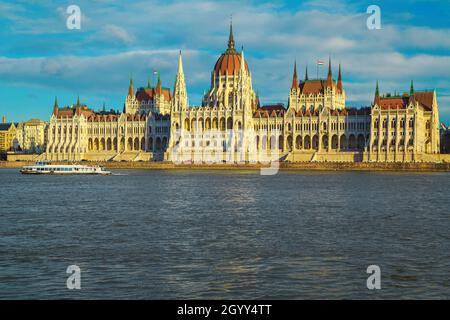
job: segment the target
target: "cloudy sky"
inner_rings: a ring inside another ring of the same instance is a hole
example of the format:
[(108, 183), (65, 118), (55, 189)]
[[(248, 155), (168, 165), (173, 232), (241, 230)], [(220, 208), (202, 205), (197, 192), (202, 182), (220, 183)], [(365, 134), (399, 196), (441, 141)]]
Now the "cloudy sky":
[[(437, 90), (442, 122), (450, 123), (450, 4), (448, 0), (362, 1), (357, 0), (265, 1), (169, 1), (165, 0), (127, 1), (104, 0), (44, 1), (30, 0), (0, 1), (0, 115), (6, 115), (9, 120), (19, 121), (37, 117), (43, 119), (49, 118), (56, 94), (61, 105), (73, 104), (79, 95), (82, 102), (95, 109), (100, 109), (105, 102), (107, 108), (122, 109), (130, 76), (134, 79), (135, 86), (145, 86), (149, 77), (154, 85), (153, 70), (159, 70), (163, 85), (172, 88), (175, 76), (178, 51), (182, 49), (190, 104), (199, 105), (203, 92), (210, 87), (210, 74), (216, 60), (226, 48), (230, 18), (232, 14), (235, 39), (237, 47), (243, 46), (252, 73), (254, 89), (258, 91), (262, 102), (266, 104), (280, 102), (286, 103), (292, 77), (293, 62), (296, 58), (301, 74), (308, 63), (311, 76), (316, 74), (314, 65), (318, 59), (325, 60), (331, 55), (334, 73), (337, 74), (337, 64), (341, 62), (348, 106), (369, 106), (373, 98), (375, 83), (379, 79), (381, 92), (404, 92), (409, 90), (410, 81), (414, 80), (416, 90)], [(79, 5), (82, 13), (81, 30), (70, 30), (66, 28), (67, 8), (71, 4)], [(381, 30), (369, 30), (366, 25), (368, 7), (371, 3), (381, 7)], [(321, 76), (325, 76), (326, 68), (322, 68)]]

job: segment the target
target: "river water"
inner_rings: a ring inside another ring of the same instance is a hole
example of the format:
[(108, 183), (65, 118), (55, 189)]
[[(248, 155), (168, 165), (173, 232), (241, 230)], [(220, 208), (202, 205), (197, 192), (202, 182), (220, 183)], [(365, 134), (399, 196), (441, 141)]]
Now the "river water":
[[(262, 176), (256, 171), (209, 171), (115, 170), (114, 176), (21, 176), (16, 169), (1, 169), (0, 174), (0, 299), (79, 299), (116, 298), (161, 299), (399, 299), (413, 299), (450, 298), (450, 173), (303, 172), (285, 171), (273, 176)], [(381, 270), (381, 290), (367, 290), (368, 265), (378, 265)], [(68, 265), (78, 265), (81, 271), (81, 290), (67, 290)]]

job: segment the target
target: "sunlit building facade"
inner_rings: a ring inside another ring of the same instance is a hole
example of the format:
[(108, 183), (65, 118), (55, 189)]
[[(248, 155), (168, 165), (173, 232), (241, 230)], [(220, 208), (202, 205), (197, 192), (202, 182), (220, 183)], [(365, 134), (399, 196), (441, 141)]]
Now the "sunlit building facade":
[(367, 161), (382, 162), (434, 161), (433, 155), (438, 154), (440, 149), (438, 108), (435, 91), (425, 92), (415, 91), (412, 82), (409, 92), (400, 96), (380, 95), (377, 82), (373, 105), (365, 108), (352, 108), (347, 106), (341, 65), (334, 79), (331, 58), (328, 63), (327, 79), (311, 79), (306, 68), (304, 77), (300, 81), (295, 63), (286, 108), (281, 104), (261, 106), (252, 84), (252, 75), (243, 50), (236, 49), (231, 25), (227, 48), (219, 57), (211, 73), (211, 84), (200, 105), (190, 107), (181, 51), (178, 60), (178, 66), (173, 92), (162, 86), (160, 78), (154, 89), (149, 85), (135, 90), (131, 79), (122, 113), (114, 112), (95, 112), (79, 102), (69, 107), (59, 108), (56, 101), (49, 124), (46, 157), (52, 160), (84, 160), (140, 161), (161, 160), (187, 163), (198, 162), (203, 163), (283, 161), (292, 162), (314, 161), (357, 162)]

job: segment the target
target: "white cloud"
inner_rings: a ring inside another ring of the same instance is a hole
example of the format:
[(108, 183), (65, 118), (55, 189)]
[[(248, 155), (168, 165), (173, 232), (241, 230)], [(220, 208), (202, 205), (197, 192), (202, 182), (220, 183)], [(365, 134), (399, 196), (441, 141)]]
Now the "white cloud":
[[(128, 75), (132, 73), (144, 84), (152, 69), (160, 69), (165, 84), (171, 86), (175, 75), (177, 48), (183, 48), (185, 60), (184, 64), (192, 103), (199, 103), (202, 91), (209, 88), (210, 73), (217, 58), (226, 46), (229, 14), (233, 14), (234, 29), (237, 46), (244, 45), (252, 73), (254, 86), (259, 90), (262, 101), (272, 102), (279, 101), (286, 102), (291, 80), (293, 62), (296, 58), (302, 74), (305, 64), (309, 64), (310, 77), (316, 74), (314, 64), (317, 59), (327, 59), (331, 53), (335, 73), (338, 61), (342, 63), (345, 84), (349, 103), (358, 105), (372, 102), (374, 82), (378, 79), (383, 90), (407, 90), (410, 79), (415, 79), (417, 89), (440, 87), (438, 94), (450, 95), (447, 70), (450, 70), (450, 36), (450, 28), (436, 29), (425, 27), (383, 24), (383, 30), (369, 31), (366, 27), (367, 14), (356, 5), (350, 5), (345, 1), (322, 0), (304, 3), (300, 12), (280, 10), (276, 4), (260, 4), (236, 1), (221, 2), (213, 1), (166, 2), (162, 1), (140, 1), (127, 3), (106, 0), (93, 2), (79, 1), (86, 20), (82, 30), (87, 34), (75, 43), (68, 40), (58, 44), (65, 54), (49, 61), (44, 58), (0, 58), (0, 68), (3, 78), (22, 83), (62, 87), (75, 91), (83, 90), (88, 94), (118, 90), (125, 91)], [(73, 56), (72, 51), (75, 47), (79, 50), (94, 50), (98, 56)], [(27, 21), (20, 21), (22, 31)], [(29, 43), (31, 50), (35, 43)], [(440, 100), (449, 103), (447, 98)]]
[(118, 42), (122, 44), (128, 44), (126, 45), (133, 43), (135, 40), (134, 36), (129, 33), (123, 28), (119, 26), (112, 24), (107, 24), (101, 28), (100, 32), (94, 36), (94, 41), (98, 40)]

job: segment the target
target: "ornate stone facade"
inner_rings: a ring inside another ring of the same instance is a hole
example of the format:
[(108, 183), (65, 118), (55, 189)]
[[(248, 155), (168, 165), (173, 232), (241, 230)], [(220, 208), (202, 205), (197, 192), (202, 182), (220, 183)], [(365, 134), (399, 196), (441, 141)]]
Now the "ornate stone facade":
[(341, 67), (339, 66), (337, 82), (333, 77), (331, 59), (328, 66), (327, 79), (309, 79), (306, 69), (304, 80), (299, 81), (296, 65), (288, 98), (288, 108), (282, 105), (260, 106), (259, 100), (253, 89), (250, 69), (244, 55), (244, 50), (236, 51), (233, 32), (231, 25), (227, 49), (218, 59), (211, 74), (211, 85), (200, 106), (189, 106), (182, 56), (180, 52), (173, 94), (166, 88), (162, 88), (160, 78), (155, 88), (148, 85), (135, 91), (131, 79), (125, 103), (124, 113), (97, 113), (78, 103), (73, 106), (59, 109), (56, 100), (48, 131), (47, 158), (54, 160), (115, 160), (119, 161), (166, 160), (177, 162), (257, 162), (278, 160), (295, 162), (302, 161), (386, 161), (391, 162), (434, 161), (432, 156), (439, 153), (439, 120), (436, 92), (416, 92), (411, 82), (410, 92), (401, 96), (379, 95), (378, 82), (372, 107), (356, 109), (347, 107)]
[(59, 109), (56, 99), (54, 109), (49, 123), (47, 147), (45, 158), (49, 160), (105, 160), (128, 161), (150, 160), (151, 152), (163, 152), (169, 137), (168, 129), (170, 125), (169, 116), (150, 112), (146, 114), (136, 113), (135, 114), (108, 112), (96, 113), (78, 101), (76, 105)]

